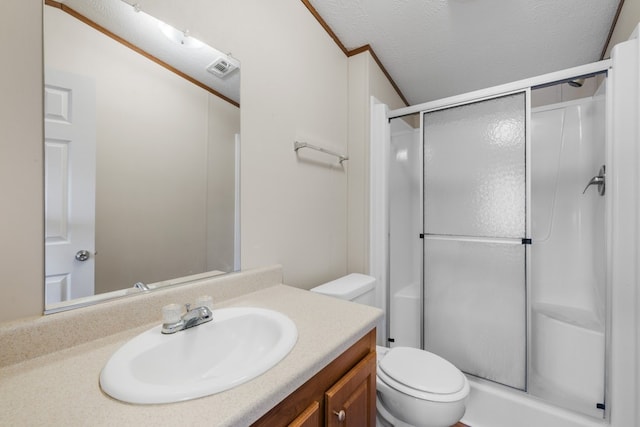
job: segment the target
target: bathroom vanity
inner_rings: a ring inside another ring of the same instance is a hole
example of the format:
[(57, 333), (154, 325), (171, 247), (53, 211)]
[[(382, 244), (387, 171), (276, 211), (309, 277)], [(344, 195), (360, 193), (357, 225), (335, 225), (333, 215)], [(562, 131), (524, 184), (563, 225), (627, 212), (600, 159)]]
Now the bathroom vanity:
[[(379, 309), (351, 303), (283, 285), (279, 266), (213, 278), (198, 283), (39, 318), (0, 325), (0, 425), (189, 425), (202, 424), (219, 426), (280, 425), (314, 426), (335, 425), (345, 415), (351, 422), (358, 417), (375, 420), (375, 325), (383, 314)], [(186, 303), (203, 294), (213, 295), (215, 309), (226, 307), (262, 307), (281, 312), (293, 320), (298, 328), (298, 339), (292, 350), (282, 361), (259, 377), (225, 392), (183, 402), (153, 405), (132, 405), (115, 400), (101, 391), (98, 380), (101, 369), (114, 352), (133, 337), (160, 323), (160, 307), (172, 302)]]
[(350, 425), (365, 426), (375, 425), (376, 403), (375, 389), (376, 383), (376, 355), (375, 351), (376, 331), (372, 330), (303, 385), (258, 420), (253, 426), (287, 426), (304, 427), (336, 426), (348, 418)]

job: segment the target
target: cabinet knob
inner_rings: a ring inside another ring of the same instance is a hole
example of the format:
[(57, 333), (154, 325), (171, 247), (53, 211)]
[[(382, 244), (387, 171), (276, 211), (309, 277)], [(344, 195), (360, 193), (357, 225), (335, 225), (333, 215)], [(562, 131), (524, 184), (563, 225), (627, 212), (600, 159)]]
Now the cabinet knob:
[(332, 412), (338, 417), (338, 421), (341, 422), (343, 422), (346, 418), (346, 414), (344, 410), (340, 410), (339, 412), (335, 411)]

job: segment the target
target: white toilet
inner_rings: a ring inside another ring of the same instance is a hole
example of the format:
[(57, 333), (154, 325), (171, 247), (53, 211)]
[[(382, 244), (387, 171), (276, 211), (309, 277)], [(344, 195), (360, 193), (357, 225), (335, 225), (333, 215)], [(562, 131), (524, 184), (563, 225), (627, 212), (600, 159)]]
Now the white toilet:
[[(395, 347), (391, 349), (378, 346), (377, 351), (378, 366), (377, 371), (377, 404), (378, 426), (411, 427), (449, 427), (458, 422), (464, 414), (466, 402), (470, 388), (466, 376), (450, 362), (432, 353), (422, 350), (406, 347)], [(360, 303), (375, 306), (375, 278), (366, 275), (354, 273), (316, 287), (310, 291)]]

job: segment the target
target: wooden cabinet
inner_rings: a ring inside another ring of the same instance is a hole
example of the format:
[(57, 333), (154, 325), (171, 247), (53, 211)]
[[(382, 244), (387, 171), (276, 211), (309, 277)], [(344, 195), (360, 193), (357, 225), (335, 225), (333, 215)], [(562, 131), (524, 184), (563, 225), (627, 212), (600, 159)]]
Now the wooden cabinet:
[(349, 426), (358, 427), (375, 425), (376, 408), (375, 404), (376, 370), (376, 353), (372, 352), (367, 356), (325, 393), (325, 425), (329, 427), (344, 427)]
[(304, 411), (289, 424), (288, 427), (316, 427), (320, 425), (320, 406), (318, 402), (314, 401), (309, 405), (305, 411)]
[(252, 425), (258, 427), (277, 427), (281, 426), (312, 427), (334, 426), (339, 427), (360, 427), (375, 426), (375, 416), (376, 356), (375, 352), (376, 338), (375, 328), (323, 369)]

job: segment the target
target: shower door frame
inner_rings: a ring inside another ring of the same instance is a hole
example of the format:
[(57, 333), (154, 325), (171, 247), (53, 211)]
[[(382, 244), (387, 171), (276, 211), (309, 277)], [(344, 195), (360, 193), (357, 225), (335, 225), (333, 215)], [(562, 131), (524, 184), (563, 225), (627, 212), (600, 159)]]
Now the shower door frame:
[[(525, 178), (524, 193), (524, 234), (521, 238), (521, 244), (516, 241), (520, 238), (453, 236), (449, 239), (456, 241), (472, 241), (476, 243), (488, 243), (512, 245), (519, 244), (524, 245), (524, 306), (525, 337), (524, 362), (524, 391), (528, 390), (529, 368), (531, 357), (531, 326), (530, 293), (531, 273), (530, 264), (531, 252), (530, 248), (532, 235), (531, 230), (531, 96), (531, 87), (525, 87), (519, 89), (490, 93), (491, 88), (487, 89), (487, 93), (483, 95), (466, 101), (462, 100), (453, 104), (441, 105), (420, 111), (420, 148), (422, 176), (420, 183), (420, 217), (422, 221), (422, 248), (423, 252), (420, 275), (420, 347), (425, 350), (425, 269), (425, 246), (427, 237), (424, 208), (425, 162), (424, 158), (425, 136), (425, 116), (430, 113), (479, 103), (513, 95), (523, 94), (525, 102), (524, 111), (524, 156)], [(503, 386), (518, 388), (489, 379), (470, 374), (481, 379), (494, 382)]]
[[(480, 101), (510, 94), (526, 91), (526, 186), (526, 234), (530, 238), (530, 211), (531, 207), (530, 198), (531, 189), (530, 144), (531, 109), (530, 90), (567, 82), (576, 78), (607, 74), (608, 87), (612, 86), (612, 68), (613, 60), (604, 60), (597, 62), (506, 84), (394, 110), (382, 109), (378, 102), (372, 101), (372, 117), (385, 117), (385, 125), (372, 123), (372, 160), (376, 166), (381, 166), (385, 179), (388, 172), (388, 164), (380, 164), (381, 160), (380, 156), (375, 157), (374, 149), (381, 144), (384, 148), (384, 153), (388, 157), (389, 131), (389, 120), (420, 113), (420, 131), (424, 132), (423, 125), (424, 113)], [(375, 276), (383, 283), (382, 293), (386, 304), (386, 314), (390, 313), (390, 300), (389, 296), (390, 272), (388, 246), (388, 239), (381, 249), (375, 245), (371, 248), (371, 259), (381, 261), (381, 254), (385, 252), (383, 274)], [(378, 198), (378, 204), (372, 207), (371, 233), (381, 232), (388, 237), (389, 223), (388, 205), (382, 208), (380, 202), (388, 202), (388, 196)], [(526, 376), (529, 377), (531, 355), (530, 286), (526, 286), (526, 358)], [(607, 128), (606, 155), (608, 164), (611, 157), (612, 135), (612, 113), (613, 109), (612, 94), (607, 90)], [(605, 364), (605, 395), (609, 389), (609, 365), (610, 352), (609, 348), (610, 336), (610, 308), (607, 302), (607, 346)], [(421, 286), (420, 302), (421, 306), (420, 333), (421, 345), (424, 349), (424, 290)], [(525, 250), (525, 282), (530, 284), (530, 250)], [(389, 315), (387, 315), (386, 335), (383, 342), (387, 342), (389, 327)], [(611, 201), (608, 200), (606, 210), (609, 214), (612, 210)], [(380, 180), (372, 166), (372, 179)], [(375, 209), (382, 209), (384, 214), (376, 217)], [(611, 220), (607, 224), (607, 236), (610, 236)], [(605, 410), (605, 418), (609, 418), (609, 406)], [(421, 271), (421, 280), (424, 280), (424, 271)], [(424, 197), (421, 181), (421, 198)], [(420, 208), (423, 215), (423, 199)], [(386, 186), (382, 191), (389, 191)], [(606, 289), (610, 288), (609, 282)]]
[(604, 60), (592, 63), (542, 75), (509, 83), (436, 100), (388, 111), (387, 115), (387, 119), (392, 119), (423, 112), (430, 110), (434, 110), (446, 108), (507, 94), (526, 90), (528, 88), (537, 89), (573, 80), (577, 78), (585, 78), (604, 73), (610, 70), (612, 66), (612, 60)]

